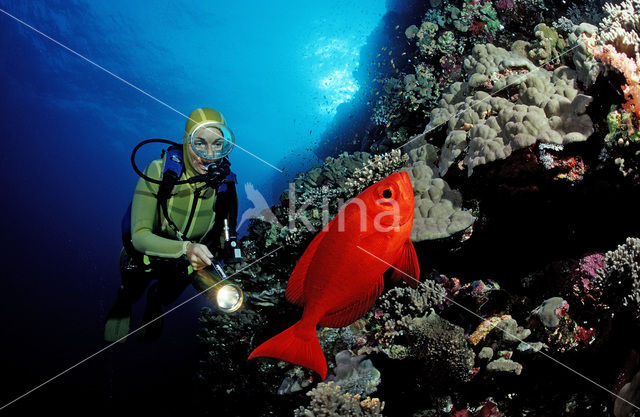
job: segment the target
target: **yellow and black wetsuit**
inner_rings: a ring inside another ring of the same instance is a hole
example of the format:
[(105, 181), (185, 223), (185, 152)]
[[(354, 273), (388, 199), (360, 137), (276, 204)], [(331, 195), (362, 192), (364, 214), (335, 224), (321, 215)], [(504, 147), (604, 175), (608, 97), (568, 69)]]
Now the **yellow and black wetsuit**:
[[(116, 302), (109, 313), (105, 327), (105, 339), (109, 341), (121, 340), (128, 331), (132, 304), (140, 298), (151, 281), (158, 280), (147, 292), (147, 308), (142, 322), (148, 322), (161, 313), (161, 304), (167, 305), (175, 300), (189, 283), (188, 278), (189, 263), (184, 256), (188, 242), (204, 243), (216, 257), (221, 255), (224, 242), (224, 220), (226, 219), (231, 232), (235, 232), (237, 217), (237, 197), (234, 180), (228, 180), (223, 188), (215, 184), (209, 185), (204, 182), (179, 184), (174, 187), (168, 200), (166, 217), (157, 197), (160, 186), (141, 178), (136, 185), (131, 205), (131, 228), (130, 241), (125, 231), (123, 238), (125, 245), (120, 260), (122, 283)], [(184, 166), (179, 181), (199, 175), (192, 163), (189, 152), (189, 137), (199, 124), (208, 122), (225, 123), (221, 114), (215, 110), (203, 108), (192, 112), (186, 125), (183, 143), (183, 158)], [(151, 161), (144, 174), (153, 179), (162, 180), (165, 158)]]
[[(152, 257), (169, 258), (179, 258), (185, 255), (187, 242), (196, 242), (206, 244), (215, 256), (223, 243), (223, 219), (227, 219), (230, 228), (234, 233), (237, 220), (237, 197), (234, 183), (227, 184), (226, 191), (222, 193), (202, 182), (193, 184), (181, 184), (175, 186), (167, 202), (168, 216), (173, 224), (167, 220), (156, 197), (160, 186), (140, 178), (134, 192), (131, 211), (131, 242), (136, 252)], [(192, 163), (189, 152), (189, 138), (198, 124), (210, 122), (225, 123), (223, 116), (215, 110), (205, 108), (193, 110), (186, 124), (183, 142), (183, 154), (184, 168), (179, 180), (184, 180), (199, 175)], [(148, 177), (161, 180), (165, 161), (160, 159), (150, 163), (145, 172)]]
[[(209, 243), (219, 247), (221, 243), (222, 219), (219, 215), (225, 216), (231, 226), (235, 223), (233, 207), (237, 205), (237, 201), (217, 201), (221, 198), (236, 199), (235, 195), (231, 196), (218, 196), (217, 190), (202, 183), (176, 185), (167, 203), (167, 215), (180, 230), (174, 230), (164, 215), (156, 197), (158, 193), (159, 185), (147, 181), (141, 178), (136, 186), (132, 202), (131, 221), (131, 241), (136, 251), (149, 256), (167, 258), (179, 258), (185, 255), (187, 242)], [(161, 179), (164, 164), (163, 160), (155, 160), (147, 168), (145, 174), (154, 179)], [(187, 179), (194, 175), (189, 172), (187, 156), (187, 166), (179, 180)], [(222, 213), (217, 213), (220, 207), (228, 208)], [(211, 251), (216, 251), (216, 247), (210, 247)], [(211, 236), (210, 231), (218, 237)], [(202, 240), (207, 237), (208, 242)]]

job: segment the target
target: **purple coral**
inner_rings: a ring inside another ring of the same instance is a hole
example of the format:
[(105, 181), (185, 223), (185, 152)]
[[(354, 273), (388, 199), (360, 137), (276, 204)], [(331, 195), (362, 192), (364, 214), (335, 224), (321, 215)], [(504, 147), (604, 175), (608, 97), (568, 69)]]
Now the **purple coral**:
[(512, 9), (514, 7), (514, 3), (513, 0), (499, 0), (496, 5), (496, 9), (499, 11), (503, 11)]
[(605, 255), (601, 253), (595, 253), (584, 257), (579, 261), (579, 265), (572, 271), (570, 278), (570, 291), (573, 298), (578, 301), (584, 306), (593, 306), (599, 304), (603, 293), (602, 282), (602, 277), (606, 270), (606, 266)]

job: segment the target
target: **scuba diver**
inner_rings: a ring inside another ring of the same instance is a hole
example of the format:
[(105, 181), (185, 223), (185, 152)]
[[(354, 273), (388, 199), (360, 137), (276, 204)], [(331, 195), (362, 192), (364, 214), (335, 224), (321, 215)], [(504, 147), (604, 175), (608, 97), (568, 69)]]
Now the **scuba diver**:
[[(123, 247), (120, 258), (121, 285), (116, 301), (107, 316), (104, 337), (107, 341), (123, 340), (129, 333), (132, 305), (138, 301), (148, 286), (146, 307), (138, 337), (143, 340), (154, 340), (160, 336), (162, 307), (174, 302), (189, 284), (194, 284), (194, 271), (201, 272), (206, 268), (212, 269), (217, 275), (226, 277), (218, 259), (228, 263), (239, 262), (241, 256), (235, 237), (238, 205), (235, 174), (231, 173), (228, 155), (234, 147), (234, 137), (221, 113), (211, 108), (198, 108), (191, 113), (186, 124), (183, 144), (178, 144), (162, 139), (150, 139), (142, 142), (133, 150), (131, 158), (134, 169), (140, 176), (129, 208), (123, 219), (122, 230)], [(149, 142), (156, 142), (172, 144), (168, 149), (163, 151), (160, 159), (152, 161), (143, 173), (135, 165), (135, 154), (140, 147)]]

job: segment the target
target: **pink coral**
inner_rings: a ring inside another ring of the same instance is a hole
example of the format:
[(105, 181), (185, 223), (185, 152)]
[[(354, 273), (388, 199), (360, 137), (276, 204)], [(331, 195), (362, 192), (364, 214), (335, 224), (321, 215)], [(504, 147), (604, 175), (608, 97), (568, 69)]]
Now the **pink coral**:
[(578, 265), (571, 273), (569, 281), (571, 295), (575, 299), (583, 306), (588, 306), (592, 307), (600, 304), (603, 291), (601, 274), (606, 270), (605, 258), (603, 253), (596, 253), (585, 256), (580, 260)]
[(459, 278), (448, 278), (445, 274), (441, 274), (436, 277), (435, 281), (444, 287), (446, 291), (445, 304), (447, 305), (451, 305), (455, 296), (457, 296), (459, 292), (462, 287)]
[(502, 11), (511, 9), (515, 6), (513, 0), (499, 0), (496, 5), (496, 9), (499, 11)]

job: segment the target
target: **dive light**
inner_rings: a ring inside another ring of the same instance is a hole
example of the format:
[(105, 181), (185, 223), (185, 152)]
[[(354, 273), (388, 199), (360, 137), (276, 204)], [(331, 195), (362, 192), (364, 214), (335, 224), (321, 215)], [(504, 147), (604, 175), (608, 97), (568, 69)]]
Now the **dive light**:
[(204, 293), (205, 297), (211, 301), (218, 309), (226, 313), (234, 312), (242, 306), (244, 296), (241, 288), (237, 285), (229, 281), (227, 276), (220, 264), (213, 262), (211, 266), (201, 270), (194, 271), (192, 275), (192, 285), (200, 292)]
[(230, 235), (230, 230), (227, 219), (224, 219), (224, 226), (223, 230), (224, 234), (224, 243), (223, 254), (224, 262), (228, 264), (238, 263), (242, 261), (242, 254), (237, 241), (237, 237), (234, 235)]

